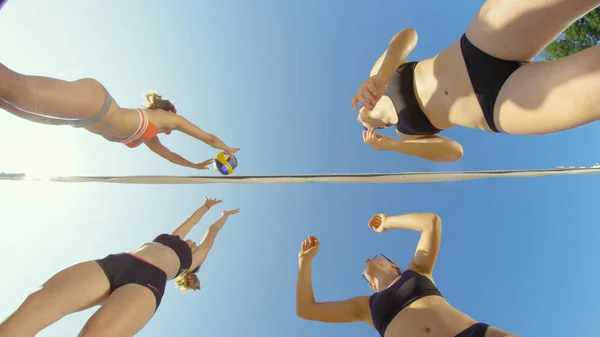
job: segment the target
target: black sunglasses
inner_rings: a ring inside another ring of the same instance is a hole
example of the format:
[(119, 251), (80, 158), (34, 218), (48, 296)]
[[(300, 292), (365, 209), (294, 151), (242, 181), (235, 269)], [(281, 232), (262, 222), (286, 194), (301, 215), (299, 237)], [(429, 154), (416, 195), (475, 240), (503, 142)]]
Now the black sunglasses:
[[(392, 261), (383, 254), (380, 254), (382, 253), (376, 255), (370, 260), (374, 260), (379, 257), (380, 257), (385, 259), (392, 264), (394, 264), (394, 262)], [(366, 265), (365, 267), (362, 271), (361, 274), (364, 279), (368, 282), (370, 283), (366, 277), (365, 274)]]

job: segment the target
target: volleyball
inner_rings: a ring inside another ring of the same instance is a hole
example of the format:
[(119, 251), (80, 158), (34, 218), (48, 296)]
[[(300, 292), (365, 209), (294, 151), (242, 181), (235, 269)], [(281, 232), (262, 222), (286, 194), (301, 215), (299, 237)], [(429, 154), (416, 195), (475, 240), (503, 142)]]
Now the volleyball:
[(217, 171), (223, 175), (228, 175), (232, 174), (235, 170), (238, 164), (237, 160), (235, 156), (231, 156), (224, 152), (220, 152), (215, 158), (213, 163), (214, 167)]

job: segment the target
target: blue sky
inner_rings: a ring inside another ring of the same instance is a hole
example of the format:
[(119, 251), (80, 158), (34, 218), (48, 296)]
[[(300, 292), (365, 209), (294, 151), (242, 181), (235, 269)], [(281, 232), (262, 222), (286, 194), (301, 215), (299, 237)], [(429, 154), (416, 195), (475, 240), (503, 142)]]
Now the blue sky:
[[(525, 336), (593, 336), (598, 312), (593, 283), (600, 275), (596, 267), (599, 208), (590, 187), (600, 183), (600, 176), (587, 176), (486, 180), (424, 184), (198, 185), (155, 186), (5, 182), (0, 185), (0, 222), (3, 226), (0, 320), (9, 315), (27, 295), (58, 270), (74, 263), (130, 249), (176, 227), (203, 202), (205, 195), (224, 199), (223, 204), (208, 214), (190, 234), (198, 241), (223, 208), (241, 208), (241, 214), (229, 219), (200, 273), (203, 287), (201, 292), (182, 294), (171, 283), (156, 316), (138, 336), (146, 337), (193, 333), (208, 336), (378, 336), (364, 324), (325, 324), (300, 320), (294, 313), (297, 255), (302, 239), (315, 234), (322, 244), (314, 263), (313, 284), (317, 300), (336, 300), (371, 292), (360, 274), (366, 258), (382, 252), (405, 268), (417, 243), (418, 234), (404, 229), (376, 235), (366, 224), (373, 213), (436, 212), (443, 218), (442, 250), (433, 276), (448, 301), (474, 318)], [(466, 154), (459, 163), (437, 164), (393, 153), (375, 152), (364, 144), (349, 100), (395, 32), (407, 27), (417, 28), (420, 40), (410, 60), (433, 56), (460, 36), (483, 1), (379, 1), (374, 6), (363, 1), (252, 1), (140, 1), (12, 0), (0, 12), (2, 63), (16, 71), (71, 80), (89, 76), (101, 80), (121, 106), (137, 107), (141, 102), (142, 92), (154, 89), (175, 103), (180, 113), (232, 146), (240, 147), (238, 174), (344, 173), (543, 168), (559, 165), (591, 165), (599, 160), (600, 124), (546, 136), (495, 135), (459, 127), (443, 134), (462, 143)], [(77, 129), (34, 124), (0, 113), (0, 171), (41, 175), (216, 174), (177, 167), (141, 148), (132, 150)], [(180, 133), (160, 138), (175, 151), (197, 162), (214, 156), (216, 151)], [(40, 333), (39, 337), (77, 334), (94, 309), (67, 317)]]

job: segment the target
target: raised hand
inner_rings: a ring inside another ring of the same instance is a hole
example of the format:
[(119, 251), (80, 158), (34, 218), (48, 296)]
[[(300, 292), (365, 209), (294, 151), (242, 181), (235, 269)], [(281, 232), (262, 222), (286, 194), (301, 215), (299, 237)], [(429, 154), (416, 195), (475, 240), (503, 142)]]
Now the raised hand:
[(211, 169), (207, 166), (214, 162), (214, 159), (209, 159), (200, 163), (194, 164), (194, 168), (198, 169), (199, 170), (207, 170)]
[(310, 236), (305, 240), (303, 241), (301, 245), (301, 249), (298, 255), (298, 256), (300, 260), (305, 259), (311, 260), (317, 253), (319, 249), (320, 244), (318, 240), (315, 236)]
[(356, 95), (353, 96), (351, 100), (353, 106), (355, 110), (358, 110), (358, 102), (360, 102), (366, 109), (371, 110), (373, 109), (375, 105), (384, 94), (387, 82), (382, 77), (378, 75), (374, 75), (369, 78), (362, 83), (359, 87)]
[(227, 216), (239, 213), (240, 209), (238, 207), (237, 209), (225, 211), (222, 212), (222, 216)]
[(209, 198), (205, 196), (205, 201), (204, 205), (205, 205), (209, 208), (210, 208), (217, 204), (222, 202), (222, 200), (219, 200), (215, 198)]
[(369, 221), (368, 226), (374, 230), (376, 232), (381, 233), (387, 230), (386, 223), (387, 219), (387, 215), (383, 214), (375, 214)]

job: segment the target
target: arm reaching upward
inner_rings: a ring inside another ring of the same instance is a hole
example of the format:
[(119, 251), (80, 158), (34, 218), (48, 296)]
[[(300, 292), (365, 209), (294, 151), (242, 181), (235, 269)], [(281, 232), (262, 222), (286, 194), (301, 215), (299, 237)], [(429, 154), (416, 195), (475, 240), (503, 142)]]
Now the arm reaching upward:
[(310, 236), (307, 240), (303, 241), (299, 255), (299, 263), (296, 293), (296, 312), (298, 316), (304, 319), (309, 320), (333, 323), (340, 323), (364, 321), (371, 324), (369, 313), (369, 296), (362, 296), (350, 298), (343, 301), (315, 302), (312, 284), (312, 260), (317, 253), (320, 244), (316, 237)]
[(409, 265), (408, 269), (430, 275), (435, 265), (440, 247), (441, 239), (441, 231), (442, 223), (441, 219), (438, 215), (431, 213), (413, 213), (388, 217), (386, 214), (378, 214), (372, 217), (369, 222), (369, 226), (377, 232), (381, 233), (389, 229), (398, 229), (400, 228), (409, 229), (421, 232), (421, 235), (416, 250), (415, 254)]
[(235, 214), (239, 213), (239, 209), (240, 208), (228, 211), (223, 211), (221, 217), (212, 225), (209, 228), (206, 232), (199, 246), (193, 250), (192, 255), (192, 265), (190, 266), (190, 270), (193, 270), (197, 268), (202, 265), (206, 258), (213, 245), (215, 240), (218, 233), (223, 227), (229, 216)]
[(178, 235), (183, 240), (191, 230), (202, 218), (207, 211), (213, 206), (217, 204), (223, 202), (214, 198), (209, 198), (205, 197), (205, 203), (199, 208), (179, 226), (170, 234), (174, 235)]
[(370, 73), (370, 77), (361, 84), (356, 95), (352, 97), (352, 104), (355, 110), (358, 110), (358, 105), (359, 101), (365, 108), (372, 110), (385, 91), (386, 84), (391, 76), (406, 59), (415, 47), (418, 40), (418, 35), (414, 29), (410, 28), (401, 31), (392, 37), (386, 50), (375, 63)]

